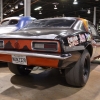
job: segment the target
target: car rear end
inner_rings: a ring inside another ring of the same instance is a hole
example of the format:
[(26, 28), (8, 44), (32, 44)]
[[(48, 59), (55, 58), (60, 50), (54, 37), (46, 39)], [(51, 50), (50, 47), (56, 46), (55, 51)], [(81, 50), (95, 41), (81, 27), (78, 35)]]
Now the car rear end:
[(59, 61), (62, 60), (63, 60), (70, 57), (70, 55), (68, 54), (62, 54), (61, 51), (61, 46), (59, 41), (55, 40), (41, 40), (25, 39), (1, 39), (0, 42), (0, 60), (6, 62), (10, 62), (16, 64), (31, 66), (31, 65), (35, 66), (39, 66), (48, 67), (58, 68)]
[[(1, 39), (2, 40), (3, 48), (1, 48), (0, 53), (0, 60), (7, 62), (10, 62), (15, 64), (31, 66), (37, 66), (50, 67), (57, 68), (60, 66), (64, 65), (64, 67), (66, 67), (66, 63), (65, 65), (66, 59), (71, 57), (71, 54), (67, 52), (70, 47), (67, 40), (67, 36), (71, 31), (73, 34), (74, 30), (70, 28), (75, 24), (76, 20), (77, 19), (71, 18), (73, 19), (67, 18), (58, 18), (52, 19), (52, 18), (50, 19), (45, 19), (37, 20), (30, 24), (28, 26), (17, 32), (11, 33), (11, 34), (9, 33), (7, 37), (6, 33), (4, 37), (3, 35)], [(77, 47), (74, 47), (74, 50), (72, 47), (71, 49), (75, 51), (76, 51)], [(74, 60), (74, 61), (78, 61), (76, 60), (79, 59), (80, 55), (78, 54), (79, 55), (77, 59)], [(77, 54), (78, 53), (73, 54), (76, 56)], [(73, 60), (71, 59), (68, 60), (70, 60), (73, 62)], [(68, 50), (65, 50), (63, 49), (67, 49)], [(64, 46), (65, 44), (65, 48)]]
[(91, 42), (91, 38), (90, 34), (81, 30), (75, 30), (71, 28), (76, 22), (76, 20), (74, 19), (67, 18), (67, 21), (65, 17), (64, 19), (56, 19), (44, 20), (36, 21), (30, 25), (29, 26), (29, 27), (25, 29), (25, 28), (21, 31), (13, 33), (3, 36), (1, 36), (0, 43), (0, 61), (8, 62), (8, 66), (11, 71), (12, 72), (17, 75), (28, 75), (34, 66), (49, 67), (55, 68), (64, 69), (65, 78), (68, 84), (75, 86), (84, 86), (86, 83), (88, 79), (90, 70), (90, 55), (87, 49), (84, 48)]

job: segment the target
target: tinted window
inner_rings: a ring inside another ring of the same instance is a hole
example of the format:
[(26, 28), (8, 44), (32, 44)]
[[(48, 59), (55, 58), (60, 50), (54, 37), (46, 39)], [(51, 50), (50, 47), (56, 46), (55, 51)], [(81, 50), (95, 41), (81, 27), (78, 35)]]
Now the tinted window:
[(85, 28), (82, 22), (80, 29), (81, 27), (81, 30), (85, 31)]
[(18, 23), (18, 20), (10, 20), (9, 25), (14, 25)]
[(74, 22), (75, 20), (59, 19), (51, 19), (49, 20), (41, 20), (35, 21), (25, 27), (25, 28), (28, 27), (38, 28), (39, 27), (71, 27), (71, 26)]
[(2, 27), (3, 26), (7, 26), (9, 22), (9, 20), (3, 20), (5, 21), (1, 22)]

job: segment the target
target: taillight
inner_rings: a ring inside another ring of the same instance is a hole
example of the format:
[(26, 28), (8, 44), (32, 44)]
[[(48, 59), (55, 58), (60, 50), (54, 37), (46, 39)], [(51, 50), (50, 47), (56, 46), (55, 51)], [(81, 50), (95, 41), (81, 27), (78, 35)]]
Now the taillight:
[(45, 42), (33, 42), (32, 44), (32, 48), (33, 50), (37, 50), (50, 51), (57, 51), (57, 43), (53, 43)]
[(4, 41), (2, 40), (0, 40), (0, 48), (4, 48)]
[(47, 49), (52, 49), (57, 50), (57, 45), (58, 44), (54, 43), (47, 44), (49, 43), (45, 44), (44, 43), (44, 48)]

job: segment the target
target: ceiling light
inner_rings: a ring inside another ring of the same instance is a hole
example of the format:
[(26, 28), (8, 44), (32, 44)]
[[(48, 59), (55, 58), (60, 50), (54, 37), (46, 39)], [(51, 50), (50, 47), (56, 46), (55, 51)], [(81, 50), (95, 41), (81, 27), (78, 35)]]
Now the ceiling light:
[(82, 8), (81, 11), (87, 12), (86, 11), (86, 10)]
[(8, 6), (11, 7), (11, 5)]
[(16, 4), (15, 9), (18, 9), (18, 5), (17, 6)]
[(5, 12), (4, 15), (7, 15)]
[(23, 2), (18, 3), (21, 5), (24, 5)]
[(57, 6), (59, 3), (55, 2), (56, 3), (51, 3), (54, 5), (54, 9), (58, 9)]
[(18, 16), (23, 16), (25, 14), (21, 14)]
[(42, 14), (41, 10), (40, 12), (39, 10), (39, 14)]
[(54, 5), (54, 9), (57, 9), (57, 5)]
[(9, 11), (13, 12), (15, 10), (12, 9)]
[(96, 0), (94, 1), (98, 1), (100, 0)]
[(15, 7), (11, 8), (14, 9), (14, 8)]
[(87, 12), (89, 15), (91, 12), (89, 8)]
[(40, 6), (38, 7), (37, 7), (33, 10), (39, 10), (43, 7)]
[(65, 14), (62, 14), (63, 17), (65, 17)]
[(79, 3), (78, 2), (77, 0), (74, 0), (73, 4), (75, 5)]

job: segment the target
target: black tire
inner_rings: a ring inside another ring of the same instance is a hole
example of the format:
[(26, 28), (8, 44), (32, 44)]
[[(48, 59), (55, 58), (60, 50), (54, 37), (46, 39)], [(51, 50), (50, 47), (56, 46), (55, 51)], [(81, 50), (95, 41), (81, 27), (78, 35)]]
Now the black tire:
[(65, 78), (68, 84), (73, 86), (77, 86), (80, 87), (85, 85), (89, 77), (90, 69), (90, 55), (87, 50), (85, 50), (78, 61), (75, 63), (70, 64), (67, 68), (66, 66), (65, 73)]
[[(28, 75), (31, 71), (31, 70), (27, 70), (28, 68), (29, 67), (27, 67), (24, 65), (20, 65), (9, 63), (8, 62), (8, 66), (11, 72), (17, 75)], [(30, 69), (34, 68), (32, 67), (30, 68)]]

